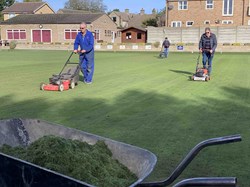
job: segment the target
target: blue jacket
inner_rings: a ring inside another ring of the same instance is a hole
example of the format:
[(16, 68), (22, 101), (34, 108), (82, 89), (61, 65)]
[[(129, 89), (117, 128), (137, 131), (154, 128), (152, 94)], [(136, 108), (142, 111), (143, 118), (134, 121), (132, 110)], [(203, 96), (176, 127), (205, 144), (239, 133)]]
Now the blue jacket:
[(80, 32), (78, 33), (75, 40), (74, 45), (74, 50), (78, 50), (79, 45), (80, 46), (80, 50), (86, 50), (86, 53), (89, 53), (94, 51), (94, 38), (92, 32), (91, 32), (87, 30), (86, 34), (85, 35), (84, 39), (83, 40), (82, 33)]
[[(211, 32), (210, 41), (210, 46), (211, 44), (210, 48), (213, 50), (213, 54), (214, 53), (217, 46), (217, 42), (216, 35), (212, 33)], [(203, 34), (202, 35), (200, 39), (199, 45), (199, 49), (203, 49), (205, 48), (205, 44), (206, 38), (207, 37), (205, 33)]]

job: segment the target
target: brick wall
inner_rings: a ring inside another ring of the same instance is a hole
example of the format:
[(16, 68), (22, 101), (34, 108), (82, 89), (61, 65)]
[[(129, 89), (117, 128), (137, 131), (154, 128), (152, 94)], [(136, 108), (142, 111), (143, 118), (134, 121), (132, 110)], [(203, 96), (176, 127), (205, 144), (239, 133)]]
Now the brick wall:
[[(119, 43), (121, 41), (121, 37), (117, 34), (118, 31), (117, 26), (111, 19), (108, 15), (105, 14), (92, 23), (92, 25), (91, 29), (94, 33), (94, 30), (99, 30), (100, 32), (100, 40), (104, 40), (102, 41), (109, 43), (115, 42), (113, 43)], [(105, 32), (106, 29), (106, 34)], [(110, 34), (111, 31), (111, 36)], [(113, 40), (114, 38), (114, 42)]]
[(214, 0), (214, 5), (213, 9), (206, 9), (206, 1), (204, 0), (196, 1), (198, 0), (188, 0), (188, 9), (186, 10), (178, 10), (178, 1), (175, 0), (171, 1), (167, 1), (166, 7), (171, 5), (172, 9), (167, 11), (166, 16), (166, 21), (167, 27), (171, 26), (172, 21), (180, 21), (182, 25), (182, 27), (186, 27), (186, 23), (189, 21), (193, 21), (193, 27), (200, 27), (205, 26), (205, 21), (209, 21), (211, 23), (206, 26), (209, 26), (225, 26), (225, 24), (221, 24), (223, 20), (230, 20), (234, 23), (228, 25), (233, 26), (248, 25), (248, 20), (249, 22), (250, 18), (248, 15), (249, 0), (234, 0), (233, 11), (233, 15), (231, 16), (223, 16), (223, 0)]

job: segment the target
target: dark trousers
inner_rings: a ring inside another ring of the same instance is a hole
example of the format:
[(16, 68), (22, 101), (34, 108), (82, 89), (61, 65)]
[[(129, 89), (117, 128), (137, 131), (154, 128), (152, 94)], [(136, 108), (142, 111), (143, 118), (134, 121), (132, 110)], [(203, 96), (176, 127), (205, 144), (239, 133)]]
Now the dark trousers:
[(212, 54), (208, 51), (203, 51), (202, 55), (203, 57), (203, 61), (202, 59), (203, 64), (203, 68), (207, 68), (208, 70), (208, 75), (210, 75), (212, 70), (212, 62), (214, 54), (213, 52)]

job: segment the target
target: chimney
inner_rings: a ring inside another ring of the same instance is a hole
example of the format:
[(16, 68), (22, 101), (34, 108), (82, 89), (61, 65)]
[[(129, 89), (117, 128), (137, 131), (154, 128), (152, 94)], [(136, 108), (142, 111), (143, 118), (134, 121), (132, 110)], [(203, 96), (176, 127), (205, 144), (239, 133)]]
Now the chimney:
[(129, 13), (129, 9), (125, 9), (125, 13)]
[(140, 11), (140, 15), (144, 15), (145, 14), (145, 10), (142, 8)]

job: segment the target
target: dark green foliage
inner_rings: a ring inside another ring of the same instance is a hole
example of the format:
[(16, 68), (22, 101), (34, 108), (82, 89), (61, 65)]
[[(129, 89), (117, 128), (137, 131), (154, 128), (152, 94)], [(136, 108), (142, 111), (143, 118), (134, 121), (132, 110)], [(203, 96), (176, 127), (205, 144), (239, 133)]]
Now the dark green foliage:
[(0, 12), (6, 8), (12, 5), (15, 1), (16, 0), (0, 0)]
[(69, 0), (65, 2), (65, 4), (64, 8), (69, 9), (77, 10), (81, 10), (93, 12), (105, 12), (107, 10), (107, 6), (103, 3), (103, 0)]
[(149, 19), (144, 21), (143, 24), (143, 25), (148, 26), (152, 26), (157, 27), (157, 19), (155, 18), (151, 18)]
[(72, 177), (96, 186), (115, 186), (113, 187), (120, 186), (128, 186), (137, 180), (135, 175), (130, 172), (125, 166), (121, 165), (118, 161), (113, 159), (111, 152), (103, 141), (99, 141), (94, 145), (89, 145), (88, 143), (75, 140), (66, 139), (58, 137), (52, 136), (45, 136), (30, 144), (27, 148), (23, 147), (11, 147), (7, 145), (3, 145), (0, 151), (13, 156), (41, 166), (58, 172)]

